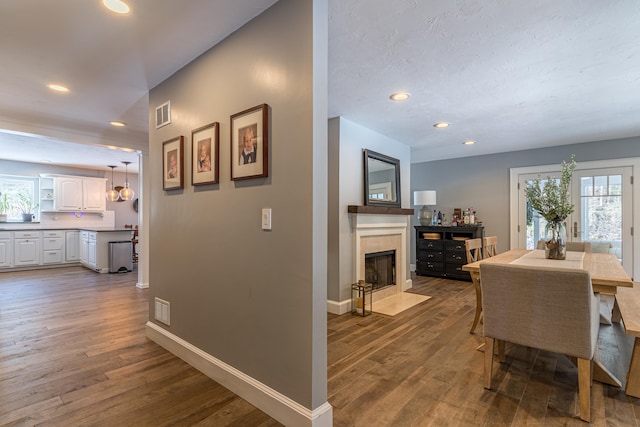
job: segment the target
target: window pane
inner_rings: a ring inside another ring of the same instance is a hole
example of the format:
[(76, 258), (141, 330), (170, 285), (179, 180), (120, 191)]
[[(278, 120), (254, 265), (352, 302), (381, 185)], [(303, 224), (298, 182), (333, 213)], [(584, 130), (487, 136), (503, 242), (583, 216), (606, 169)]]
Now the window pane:
[(609, 195), (621, 195), (622, 193), (622, 175), (613, 175), (609, 176)]
[(607, 186), (607, 176), (595, 176), (594, 179), (594, 195), (598, 196), (603, 195), (607, 195)]
[(584, 196), (592, 196), (593, 194), (593, 189), (592, 178), (590, 177), (582, 177), (581, 180), (581, 195)]

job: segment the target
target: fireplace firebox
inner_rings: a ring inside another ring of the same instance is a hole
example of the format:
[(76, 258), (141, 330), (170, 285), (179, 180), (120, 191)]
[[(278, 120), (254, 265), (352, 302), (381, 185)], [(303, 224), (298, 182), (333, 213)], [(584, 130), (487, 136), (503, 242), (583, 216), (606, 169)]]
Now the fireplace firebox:
[(384, 251), (365, 254), (365, 282), (372, 284), (374, 291), (396, 284), (396, 250), (390, 250), (388, 251)]

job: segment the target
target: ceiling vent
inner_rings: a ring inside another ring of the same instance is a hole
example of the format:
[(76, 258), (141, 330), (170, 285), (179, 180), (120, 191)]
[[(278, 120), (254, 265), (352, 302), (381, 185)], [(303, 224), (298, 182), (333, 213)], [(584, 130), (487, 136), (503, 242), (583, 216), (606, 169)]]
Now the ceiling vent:
[(162, 127), (171, 123), (171, 114), (170, 101), (168, 101), (156, 108), (156, 129)]

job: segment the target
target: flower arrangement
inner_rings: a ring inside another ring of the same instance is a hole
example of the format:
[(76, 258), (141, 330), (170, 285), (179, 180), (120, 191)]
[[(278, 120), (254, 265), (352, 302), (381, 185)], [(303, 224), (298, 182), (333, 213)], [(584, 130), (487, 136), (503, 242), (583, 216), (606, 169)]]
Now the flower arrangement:
[(562, 169), (560, 180), (548, 177), (543, 186), (539, 176), (526, 186), (525, 193), (532, 208), (546, 219), (545, 257), (555, 259), (566, 259), (566, 227), (564, 223), (567, 217), (574, 212), (575, 206), (570, 202), (569, 193), (572, 175), (576, 166), (575, 155), (571, 155), (571, 159), (569, 163), (562, 161), (561, 165)]
[(575, 155), (572, 155), (569, 163), (562, 161), (562, 171), (559, 184), (555, 178), (548, 177), (543, 187), (539, 176), (532, 181), (525, 189), (527, 198), (530, 202), (534, 210), (544, 217), (547, 222), (564, 222), (568, 216), (574, 212), (575, 206), (570, 203), (569, 194), (569, 189), (571, 182), (571, 178), (576, 166)]

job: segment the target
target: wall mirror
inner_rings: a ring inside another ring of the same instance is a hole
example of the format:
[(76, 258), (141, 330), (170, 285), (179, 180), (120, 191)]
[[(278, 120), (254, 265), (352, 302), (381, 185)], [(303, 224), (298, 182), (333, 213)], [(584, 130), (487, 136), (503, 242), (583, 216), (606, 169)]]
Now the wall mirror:
[(369, 150), (364, 150), (364, 204), (367, 206), (401, 207), (400, 192), (400, 160)]

